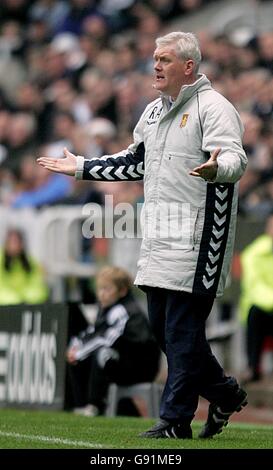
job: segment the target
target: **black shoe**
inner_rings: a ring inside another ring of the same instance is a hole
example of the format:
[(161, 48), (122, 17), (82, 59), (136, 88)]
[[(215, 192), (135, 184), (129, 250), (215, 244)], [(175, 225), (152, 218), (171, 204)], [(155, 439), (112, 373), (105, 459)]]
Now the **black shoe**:
[(185, 425), (186, 424), (174, 424), (167, 422), (169, 421), (161, 420), (157, 423), (149, 430), (140, 434), (139, 437), (150, 438), (167, 438), (188, 439), (192, 439), (192, 430), (189, 424)]
[(219, 407), (215, 404), (210, 404), (209, 408), (207, 421), (201, 431), (199, 435), (200, 438), (211, 438), (216, 434), (220, 434), (225, 426), (227, 426), (229, 418), (235, 411), (237, 412), (241, 411), (242, 408), (247, 405), (247, 393), (242, 389), (237, 390), (236, 400), (233, 406), (229, 411)]

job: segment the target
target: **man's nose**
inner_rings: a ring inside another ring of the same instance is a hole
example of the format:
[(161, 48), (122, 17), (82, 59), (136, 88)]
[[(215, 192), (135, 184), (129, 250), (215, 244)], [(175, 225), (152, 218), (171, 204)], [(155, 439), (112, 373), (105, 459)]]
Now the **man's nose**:
[(159, 61), (156, 61), (154, 64), (154, 70), (158, 71), (162, 69), (161, 65)]

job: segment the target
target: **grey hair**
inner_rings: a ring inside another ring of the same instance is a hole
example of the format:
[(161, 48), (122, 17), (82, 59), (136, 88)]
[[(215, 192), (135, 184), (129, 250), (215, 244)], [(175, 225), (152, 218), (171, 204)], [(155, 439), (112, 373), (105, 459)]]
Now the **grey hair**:
[(194, 71), (197, 73), (202, 58), (199, 43), (197, 38), (194, 33), (186, 32), (172, 32), (156, 39), (156, 46), (159, 47), (171, 45), (175, 45), (175, 52), (179, 58), (185, 60), (192, 59), (195, 63)]

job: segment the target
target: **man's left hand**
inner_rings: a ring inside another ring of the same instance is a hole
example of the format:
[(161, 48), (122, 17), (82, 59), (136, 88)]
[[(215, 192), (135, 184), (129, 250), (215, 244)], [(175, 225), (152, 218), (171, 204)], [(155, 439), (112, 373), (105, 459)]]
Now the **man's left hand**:
[(214, 181), (216, 177), (218, 167), (217, 158), (222, 148), (218, 148), (212, 152), (211, 155), (210, 159), (205, 163), (195, 168), (189, 172), (190, 175), (203, 178), (206, 181)]

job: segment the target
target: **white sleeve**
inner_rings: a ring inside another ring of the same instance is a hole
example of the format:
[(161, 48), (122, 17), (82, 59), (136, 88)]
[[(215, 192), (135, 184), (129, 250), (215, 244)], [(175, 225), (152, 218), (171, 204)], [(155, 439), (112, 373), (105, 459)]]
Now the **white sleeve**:
[(217, 174), (214, 183), (234, 183), (238, 181), (242, 175), (247, 165), (247, 158), (242, 145), (243, 127), (239, 115), (231, 103), (230, 104), (223, 96), (222, 99), (217, 99), (206, 107), (204, 105), (203, 122), (203, 134), (202, 151), (210, 153), (219, 147), (222, 149), (217, 159), (218, 165)]

